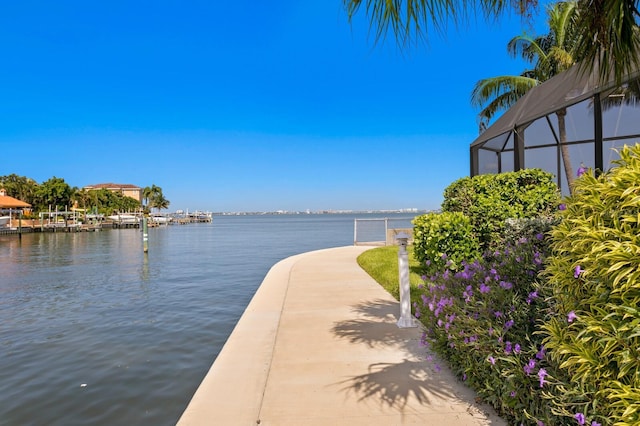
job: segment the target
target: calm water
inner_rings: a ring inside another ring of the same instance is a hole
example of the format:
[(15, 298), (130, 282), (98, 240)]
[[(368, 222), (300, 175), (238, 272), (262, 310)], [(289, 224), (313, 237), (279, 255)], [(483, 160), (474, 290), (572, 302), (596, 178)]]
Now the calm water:
[(271, 266), (286, 257), (307, 251), (353, 244), (353, 215), (302, 215), (298, 216), (216, 216), (213, 223), (149, 229), (149, 254), (143, 255), (140, 230), (112, 230), (90, 233), (27, 234), (20, 240), (17, 236), (0, 236), (0, 425), (173, 425), (177, 421), (253, 295)]

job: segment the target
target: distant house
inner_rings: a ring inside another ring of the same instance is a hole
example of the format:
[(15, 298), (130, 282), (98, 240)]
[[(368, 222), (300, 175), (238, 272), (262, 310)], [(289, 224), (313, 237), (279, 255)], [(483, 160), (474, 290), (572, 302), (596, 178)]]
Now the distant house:
[(110, 191), (120, 193), (125, 196), (131, 197), (139, 202), (142, 202), (142, 195), (143, 189), (135, 185), (129, 184), (103, 183), (99, 183), (101, 184), (89, 185), (84, 187), (83, 189), (90, 190), (95, 190), (106, 189)]
[(0, 209), (28, 209), (32, 206), (27, 203), (12, 197), (6, 195), (6, 191), (3, 187), (0, 191)]

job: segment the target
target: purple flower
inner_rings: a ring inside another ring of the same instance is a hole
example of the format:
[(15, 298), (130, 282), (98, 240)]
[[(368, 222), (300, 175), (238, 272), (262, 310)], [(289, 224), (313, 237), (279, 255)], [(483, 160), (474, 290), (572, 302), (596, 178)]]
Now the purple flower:
[(493, 356), (489, 356), (488, 359), (489, 362), (493, 365), (495, 365), (495, 358)]
[(512, 343), (509, 341), (507, 341), (505, 345), (505, 353), (507, 354), (511, 354), (512, 352)]
[(537, 290), (533, 292), (529, 293), (527, 300), (526, 300), (528, 304), (532, 304), (531, 303), (534, 299), (538, 298)]
[(567, 320), (570, 324), (571, 323), (578, 318), (574, 311), (570, 311), (567, 316)]
[(479, 289), (480, 293), (486, 293), (490, 292), (491, 288), (484, 283), (482, 283)]
[(466, 373), (463, 373), (462, 380), (465, 381), (467, 380), (467, 376)]
[(501, 281), (500, 280), (500, 285), (503, 289), (508, 290), (510, 290), (513, 286), (513, 284), (509, 282)]
[(560, 205), (559, 203), (558, 209), (562, 211), (566, 210), (566, 204), (562, 203)]
[(473, 293), (472, 286), (470, 285), (468, 286), (467, 286), (465, 291), (463, 292), (463, 296), (465, 299), (465, 303), (469, 303), (470, 302), (472, 297), (473, 297)]
[(578, 177), (582, 176), (583, 175), (587, 172), (587, 168), (582, 164), (581, 165), (577, 170), (577, 173), (576, 173)]
[(513, 399), (514, 396), (515, 398), (517, 394), (516, 391), (512, 391), (511, 390), (510, 395)]
[(509, 320), (505, 323), (504, 327), (506, 331), (507, 330), (511, 328), (515, 323), (514, 320)]
[(544, 236), (542, 233), (538, 233), (537, 235), (536, 233), (536, 239), (539, 240), (543, 240)]
[(528, 375), (530, 375), (533, 371), (536, 365), (536, 361), (532, 359), (530, 359), (528, 363), (528, 364), (523, 367), (524, 372)]
[(545, 350), (544, 346), (541, 346), (540, 350), (536, 354), (536, 358), (540, 360), (544, 359), (545, 355)]
[(514, 348), (514, 352), (515, 354), (519, 354), (521, 352), (521, 348), (520, 344), (515, 344)]
[(503, 313), (500, 311), (495, 311), (494, 314), (496, 318), (499, 318), (503, 316)]
[(543, 422), (539, 420), (537, 422), (537, 426), (545, 426), (544, 422)]
[(574, 272), (574, 278), (579, 278), (579, 277), (584, 270), (582, 269), (580, 265), (579, 265), (575, 267)]
[(447, 256), (446, 253), (444, 253), (441, 255), (441, 259), (445, 260), (446, 258), (447, 260)]
[(585, 423), (585, 417), (583, 413), (576, 413), (574, 416), (574, 417), (577, 421), (579, 425), (584, 425)]
[(430, 266), (431, 265), (431, 261), (430, 260), (426, 260), (426, 266)]
[(547, 383), (547, 381), (543, 379), (548, 375), (545, 369), (544, 368), (540, 368), (538, 372), (538, 374), (540, 386), (542, 388), (544, 383)]
[(601, 426), (601, 424), (595, 421), (592, 421), (591, 426)]

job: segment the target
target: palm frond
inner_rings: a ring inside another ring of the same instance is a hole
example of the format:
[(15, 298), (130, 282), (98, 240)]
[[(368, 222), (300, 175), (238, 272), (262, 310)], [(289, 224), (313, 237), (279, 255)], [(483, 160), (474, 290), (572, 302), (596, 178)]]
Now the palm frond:
[(596, 69), (602, 82), (613, 77), (619, 84), (625, 75), (630, 73), (637, 69), (640, 64), (640, 39), (636, 22), (640, 14), (637, 9), (635, 0), (606, 0), (597, 2), (587, 1), (578, 2), (579, 14), (577, 24), (579, 35), (576, 48), (581, 54), (583, 72), (589, 72)]
[(488, 104), (484, 107), (478, 115), (478, 123), (485, 123), (488, 125), (497, 113), (509, 109), (512, 105), (516, 103), (520, 96), (516, 96), (513, 92), (508, 92), (500, 95), (496, 97)]
[(538, 57), (546, 55), (542, 49), (540, 43), (537, 42), (535, 38), (526, 34), (522, 34), (514, 37), (507, 43), (507, 50), (512, 58), (520, 57), (530, 63), (533, 63)]
[(499, 97), (509, 93), (509, 97), (516, 100), (540, 82), (537, 79), (524, 76), (509, 76), (507, 75), (484, 79), (477, 82), (473, 89), (471, 96), (471, 104), (476, 107), (481, 107), (491, 99)]
[(485, 18), (495, 18), (504, 13), (507, 9), (514, 8), (521, 16), (526, 17), (537, 7), (537, 0), (342, 0), (350, 22), (360, 9), (364, 7), (366, 15), (370, 22), (370, 28), (374, 31), (376, 40), (384, 39), (388, 33), (392, 33), (398, 43), (402, 46), (417, 40), (427, 38), (430, 28), (441, 32), (448, 22), (456, 24), (468, 21), (469, 17), (475, 17), (475, 12), (479, 7), (483, 12)]

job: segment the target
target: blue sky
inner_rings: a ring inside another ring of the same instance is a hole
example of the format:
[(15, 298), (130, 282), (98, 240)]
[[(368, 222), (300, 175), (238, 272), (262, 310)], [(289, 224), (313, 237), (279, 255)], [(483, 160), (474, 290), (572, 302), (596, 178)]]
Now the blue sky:
[[(170, 210), (255, 211), (289, 210), (439, 208), (445, 186), (469, 173), (469, 145), (477, 135), (476, 112), (469, 104), (470, 92), (478, 79), (504, 74), (519, 74), (525, 66), (505, 53), (508, 40), (526, 28), (518, 16), (507, 16), (497, 22), (475, 21), (461, 28), (450, 27), (445, 37), (432, 33), (428, 43), (401, 52), (393, 40), (375, 44), (363, 14), (350, 25), (340, 0), (259, 2), (253, 1), (108, 1), (22, 1), (3, 4), (0, 20), (0, 175), (15, 173), (42, 182), (56, 175), (74, 187), (107, 182), (160, 186), (171, 203)], [(535, 22), (545, 21), (542, 10)]]

